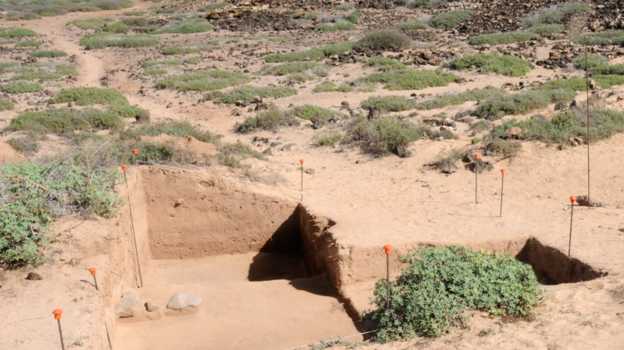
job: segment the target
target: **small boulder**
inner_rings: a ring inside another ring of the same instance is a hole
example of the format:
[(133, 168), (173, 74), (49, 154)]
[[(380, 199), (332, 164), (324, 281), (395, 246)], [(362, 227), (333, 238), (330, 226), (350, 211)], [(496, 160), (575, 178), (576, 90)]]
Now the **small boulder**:
[(518, 127), (511, 127), (508, 131), (508, 133), (509, 137), (513, 138), (517, 138), (521, 135), (522, 131), (522, 129)]
[(154, 312), (158, 310), (159, 310), (158, 306), (154, 303), (150, 301), (149, 301), (144, 304), (146, 311), (150, 312)]
[(26, 280), (29, 280), (34, 281), (39, 280), (43, 280), (43, 278), (39, 273), (33, 272), (31, 272), (27, 275)]
[(180, 292), (176, 292), (171, 298), (167, 304), (167, 308), (175, 310), (180, 310), (190, 306), (195, 307), (200, 305), (202, 301), (201, 297)]
[(115, 312), (118, 318), (123, 318), (130, 317), (134, 316), (134, 315), (141, 305), (140, 299), (138, 295), (132, 291), (127, 291), (129, 292), (124, 293), (119, 303), (115, 307)]

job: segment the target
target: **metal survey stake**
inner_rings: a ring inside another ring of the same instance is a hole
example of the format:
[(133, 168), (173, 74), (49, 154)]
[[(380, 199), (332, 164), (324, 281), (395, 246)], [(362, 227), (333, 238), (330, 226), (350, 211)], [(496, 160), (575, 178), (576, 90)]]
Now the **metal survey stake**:
[(303, 201), (303, 180), (304, 166), (303, 168), (304, 163), (304, 159), (300, 159), (300, 163), (301, 165), (300, 169), (301, 173), (301, 187), (300, 191), (301, 197), (301, 201)]
[(132, 152), (133, 152), (134, 156), (135, 164), (135, 166), (138, 165), (138, 149), (134, 148)]
[(97, 271), (95, 267), (93, 267), (89, 269), (90, 272), (93, 277), (96, 290), (99, 291), (99, 289), (96, 277), (96, 273)]
[(63, 337), (61, 325), (61, 322), (60, 322), (63, 311), (61, 309), (57, 309), (52, 312), (56, 320), (57, 320), (60, 338), (62, 349), (65, 350)]
[(504, 184), (504, 180), (506, 172), (506, 170), (505, 169), (501, 169), (502, 180), (501, 183), (501, 191), (500, 210), (500, 217), (502, 217), (503, 209), (503, 202)]
[(574, 205), (576, 201), (576, 197), (574, 196), (570, 196), (571, 206), (570, 226), (569, 242), (568, 257), (569, 259), (570, 257), (571, 249), (572, 227), (573, 229), (573, 213)]
[(478, 168), (479, 162), (478, 164), (479, 155), (476, 153), (474, 153), (475, 163), (475, 168), (474, 166), (475, 174), (475, 203), (478, 203), (478, 196), (477, 192), (478, 188)]
[(387, 298), (387, 302), (386, 304), (388, 310), (390, 306), (390, 277), (389, 264), (390, 260), (389, 259), (392, 249), (391, 245), (386, 245), (383, 247), (387, 258)]
[(134, 224), (133, 215), (132, 209), (130, 201), (130, 196), (127, 176), (126, 171), (126, 165), (122, 163), (121, 167), (123, 171), (125, 180), (128, 198), (128, 202), (132, 232), (131, 232), (133, 240), (137, 269), (138, 269), (139, 281), (137, 281), (137, 288), (143, 288), (143, 282), (141, 268), (139, 258), (137, 241), (136, 240), (136, 236)]

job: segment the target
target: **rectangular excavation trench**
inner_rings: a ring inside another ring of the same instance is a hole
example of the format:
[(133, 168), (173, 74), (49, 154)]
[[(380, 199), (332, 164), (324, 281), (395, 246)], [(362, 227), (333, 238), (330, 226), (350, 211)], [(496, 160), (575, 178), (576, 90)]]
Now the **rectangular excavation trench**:
[[(327, 271), (327, 249), (334, 249), (326, 229), (333, 224), (330, 220), (312, 215), (294, 201), (263, 192), (261, 188), (249, 189), (235, 182), (190, 172), (145, 167), (140, 173), (147, 223), (147, 240), (145, 248), (150, 256), (144, 262), (145, 287), (138, 291), (143, 302), (153, 301), (161, 308), (163, 316), (150, 321), (146, 317), (123, 320), (117, 323), (115, 343), (122, 349), (278, 349), (316, 342), (321, 338), (338, 337), (357, 333), (357, 328), (345, 310), (331, 282), (337, 274)], [(199, 295), (204, 300), (196, 313), (178, 317), (163, 308), (175, 291)]]

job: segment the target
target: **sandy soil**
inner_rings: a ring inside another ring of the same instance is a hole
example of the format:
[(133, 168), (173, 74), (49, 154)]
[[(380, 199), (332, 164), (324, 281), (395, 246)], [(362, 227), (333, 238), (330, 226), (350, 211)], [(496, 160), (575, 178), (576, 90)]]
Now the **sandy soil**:
[[(255, 177), (281, 176), (286, 180), (274, 187), (253, 184), (242, 174), (214, 169), (193, 169), (199, 174), (217, 175), (244, 188), (250, 188), (293, 202), (299, 201), (299, 159), (304, 158), (306, 167), (314, 169), (314, 174), (305, 174), (304, 207), (337, 223), (330, 230), (338, 251), (337, 273), (342, 285), (336, 286), (357, 312), (367, 311), (374, 282), (385, 273), (383, 245), (392, 244), (399, 254), (418, 244), (458, 244), (481, 248), (502, 249), (532, 236), (548, 246), (567, 252), (569, 227), (568, 196), (585, 194), (587, 183), (587, 147), (557, 148), (537, 143), (524, 143), (518, 156), (511, 161), (484, 157), (496, 163), (494, 171), (479, 175), (479, 204), (474, 203), (474, 173), (462, 170), (447, 177), (426, 167), (443, 148), (470, 145), (471, 136), (465, 131), (458, 140), (419, 141), (409, 148), (415, 155), (404, 160), (393, 156), (375, 160), (354, 150), (312, 147), (309, 142), (315, 131), (305, 127), (241, 136), (232, 132), (234, 123), (251, 114), (232, 115), (232, 108), (197, 102), (201, 96), (148, 89), (144, 95), (138, 92), (146, 83), (132, 78), (128, 55), (115, 50), (83, 51), (78, 44), (80, 33), (64, 27), (67, 20), (118, 15), (113, 11), (77, 14), (18, 23), (48, 36), (56, 48), (78, 56), (80, 76), (74, 86), (101, 86), (101, 79), (109, 75), (113, 87), (121, 89), (131, 102), (151, 111), (153, 120), (169, 118), (188, 121), (224, 135), (224, 140), (252, 142), (254, 135), (296, 145), (289, 151), (274, 150), (268, 162), (250, 162)], [(155, 259), (145, 243), (145, 288), (137, 290), (133, 279), (128, 208), (124, 206), (118, 219), (89, 221), (69, 232), (67, 222), (54, 229), (61, 243), (51, 248), (58, 257), (36, 270), (44, 276), (44, 281), (24, 281), (25, 271), (5, 271), (5, 284), (0, 291), (0, 341), (0, 349), (28, 349), (59, 348), (51, 311), (60, 306), (67, 312), (63, 322), (67, 342), (84, 341), (86, 349), (106, 349), (105, 321), (110, 329), (115, 349), (206, 349), (266, 349), (282, 349), (358, 332), (323, 275), (256, 282), (248, 282), (248, 269), (257, 253), (246, 252), (171, 260)], [(624, 247), (624, 185), (618, 160), (624, 149), (624, 135), (591, 145), (591, 198), (607, 203), (607, 208), (576, 208), (572, 256), (609, 275), (589, 282), (545, 286), (546, 298), (531, 320), (507, 323), (478, 313), (470, 313), (470, 326), (435, 340), (368, 346), (372, 349), (624, 349), (624, 259), (621, 252)], [(143, 301), (151, 300), (164, 307), (171, 293), (181, 290), (203, 296), (204, 303), (196, 314), (172, 315), (163, 311), (160, 318), (114, 321), (110, 310), (121, 293), (129, 288), (138, 292)], [(579, 74), (562, 70), (555, 71), (538, 68), (522, 79), (472, 73), (460, 73), (468, 82), (417, 91), (419, 96), (530, 81), (542, 81), (560, 74)], [(371, 95), (411, 95), (412, 91), (397, 92), (312, 94), (313, 83), (307, 83), (296, 96), (274, 101), (279, 107), (309, 103), (336, 108), (343, 100), (354, 106)], [(101, 269), (107, 297), (94, 295), (86, 269), (95, 264)], [(329, 79), (338, 82), (367, 71), (352, 64), (333, 70)], [(444, 112), (452, 115), (475, 105), (471, 103), (424, 112), (415, 119)], [(498, 218), (501, 167), (506, 169), (504, 216)], [(147, 206), (162, 206), (161, 219), (166, 223), (170, 203), (136, 201), (139, 211)], [(607, 102), (614, 108), (622, 109), (624, 102), (615, 100), (624, 90), (616, 87)], [(210, 61), (211, 65), (229, 69), (244, 59), (234, 55), (232, 61)], [(188, 36), (192, 41), (232, 34), (225, 32)], [(254, 77), (254, 86), (277, 82), (277, 77)], [(3, 143), (0, 154), (8, 160), (12, 151)], [(191, 196), (194, 190), (191, 182), (180, 197)], [(536, 50), (539, 58), (548, 54), (548, 46)], [(256, 71), (261, 65), (258, 60), (251, 62), (249, 70)], [(302, 46), (287, 42), (283, 50)], [(140, 2), (136, 8), (147, 8), (151, 3)], [(143, 192), (140, 183), (130, 191)], [(264, 150), (266, 145), (256, 144), (256, 150)], [(236, 44), (226, 44), (224, 52)]]

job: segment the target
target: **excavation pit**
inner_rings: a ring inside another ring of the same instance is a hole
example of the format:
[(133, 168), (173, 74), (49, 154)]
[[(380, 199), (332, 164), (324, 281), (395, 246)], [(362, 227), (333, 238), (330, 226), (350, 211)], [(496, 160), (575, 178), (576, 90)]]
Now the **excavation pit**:
[(281, 349), (316, 342), (320, 339), (350, 335), (358, 332), (331, 283), (331, 274), (325, 264), (326, 230), (332, 224), (329, 220), (311, 215), (297, 202), (276, 196), (259, 188), (251, 190), (235, 182), (190, 172), (145, 167), (140, 174), (140, 185), (143, 191), (145, 227), (143, 249), (150, 253), (145, 262), (145, 286), (138, 291), (142, 301), (154, 302), (163, 309), (173, 293), (182, 292), (198, 295), (204, 299), (197, 313), (175, 317), (165, 311), (159, 319), (139, 321), (124, 320), (117, 323), (116, 338), (121, 349), (268, 349)]

